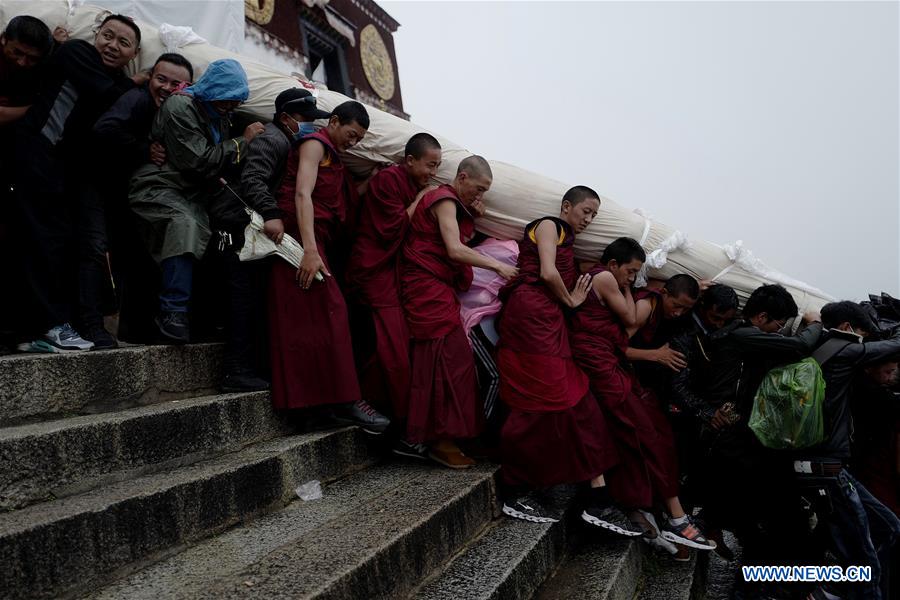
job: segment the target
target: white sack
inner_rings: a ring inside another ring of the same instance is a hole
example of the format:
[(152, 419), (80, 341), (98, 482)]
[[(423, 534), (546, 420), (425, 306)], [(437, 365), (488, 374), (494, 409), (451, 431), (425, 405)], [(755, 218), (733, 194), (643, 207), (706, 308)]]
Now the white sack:
[[(753, 289), (764, 283), (780, 283), (790, 290), (802, 312), (818, 309), (832, 298), (823, 292), (768, 267), (756, 259), (739, 243), (725, 247), (693, 239), (689, 247), (678, 243), (678, 230), (624, 208), (607, 198), (603, 198), (599, 215), (587, 230), (578, 236), (575, 253), (583, 259), (596, 261), (606, 245), (621, 235), (643, 240), (648, 254), (667, 246), (664, 264), (649, 271), (651, 277), (666, 278), (680, 272), (730, 285), (745, 299)], [(495, 180), (485, 199), (487, 215), (477, 221), (479, 231), (501, 239), (520, 239), (525, 224), (541, 216), (558, 214), (561, 197), (570, 186), (499, 161), (490, 161)], [(193, 63), (198, 76), (214, 59), (235, 58), (242, 63), (248, 75), (251, 93), (249, 101), (241, 108), (262, 118), (271, 118), (275, 96), (284, 89), (299, 85), (296, 78), (273, 70), (262, 64), (208, 44), (198, 43), (181, 47), (181, 52)], [(363, 141), (351, 150), (345, 161), (356, 175), (366, 175), (375, 164), (395, 162), (401, 159), (406, 142), (412, 135), (425, 129), (390, 114), (367, 106), (372, 123)], [(51, 27), (66, 23), (69, 6), (65, 0), (42, 1), (0, 0), (0, 20), (4, 24), (15, 14), (32, 14), (42, 19)], [(96, 6), (78, 6), (67, 22), (74, 38), (92, 39), (94, 27), (103, 11)], [(459, 162), (472, 152), (435, 133), (443, 147), (443, 160), (437, 179), (443, 183), (452, 180)], [(144, 40), (136, 68), (148, 68), (164, 50), (156, 28), (140, 22)], [(347, 99), (343, 94), (318, 89), (319, 106), (328, 111)], [(165, 4), (146, 0), (142, 5)]]

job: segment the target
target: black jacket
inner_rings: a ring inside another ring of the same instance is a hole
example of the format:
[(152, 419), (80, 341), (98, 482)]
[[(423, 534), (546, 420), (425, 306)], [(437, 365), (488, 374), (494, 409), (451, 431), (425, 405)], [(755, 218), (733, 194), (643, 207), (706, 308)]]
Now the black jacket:
[(856, 336), (833, 330), (829, 330), (822, 336), (821, 343), (833, 338), (845, 339), (849, 342), (821, 367), (826, 384), (824, 406), (825, 440), (817, 446), (798, 451), (802, 458), (815, 459), (829, 459), (845, 461), (850, 457), (850, 448), (853, 425), (850, 405), (854, 380), (864, 366), (882, 361), (893, 356), (900, 354), (900, 328), (891, 339), (886, 340), (861, 343)]
[[(291, 148), (291, 141), (280, 127), (274, 123), (267, 123), (262, 133), (254, 138), (247, 146), (246, 155), (241, 162), (239, 174), (233, 174), (229, 179), (240, 181), (240, 185), (231, 184), (232, 190), (241, 195), (241, 199), (262, 216), (264, 220), (283, 217), (282, 211), (278, 208), (276, 195), (286, 172), (287, 161)], [(211, 199), (208, 209), (210, 214), (217, 226), (238, 227), (243, 228), (249, 220), (242, 203), (230, 191), (224, 190)]]
[(709, 335), (710, 344), (708, 354), (710, 362), (706, 376), (705, 397), (708, 405), (716, 409), (729, 400), (734, 403), (741, 417), (740, 423), (747, 422), (754, 397), (765, 374), (772, 368), (798, 361), (811, 354), (821, 336), (822, 326), (818, 323), (812, 324), (794, 336), (785, 336), (775, 333), (765, 333), (744, 320), (739, 320)]
[(706, 422), (711, 421), (717, 407), (706, 401), (706, 385), (709, 378), (710, 361), (707, 349), (710, 345), (709, 334), (693, 313), (688, 326), (670, 341), (670, 347), (684, 355), (687, 365), (684, 369), (670, 375), (668, 379), (669, 385), (668, 396), (672, 404)]
[(38, 96), (24, 118), (17, 123), (17, 129), (24, 135), (42, 136), (51, 145), (66, 153), (68, 158), (82, 165), (96, 159), (89, 152), (85, 152), (94, 123), (122, 94), (134, 87), (134, 82), (119, 70), (109, 70), (103, 63), (99, 53), (92, 44), (82, 40), (72, 40), (62, 44), (50, 59)]
[(98, 119), (93, 128), (93, 139), (96, 146), (98, 162), (105, 175), (109, 175), (127, 180), (136, 169), (149, 161), (150, 131), (157, 109), (155, 102), (146, 86), (129, 90), (124, 94)]

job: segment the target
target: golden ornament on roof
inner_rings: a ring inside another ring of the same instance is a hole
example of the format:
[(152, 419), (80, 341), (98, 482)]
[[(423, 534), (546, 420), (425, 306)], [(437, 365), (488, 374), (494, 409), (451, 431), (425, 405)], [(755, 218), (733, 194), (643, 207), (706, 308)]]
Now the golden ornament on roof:
[(252, 21), (260, 25), (265, 25), (272, 21), (275, 8), (275, 0), (245, 0), (245, 16)]
[(391, 99), (395, 92), (395, 78), (394, 69), (389, 52), (380, 34), (374, 25), (369, 24), (362, 29), (359, 36), (360, 44), (360, 55), (364, 73), (368, 82), (377, 95), (386, 101)]

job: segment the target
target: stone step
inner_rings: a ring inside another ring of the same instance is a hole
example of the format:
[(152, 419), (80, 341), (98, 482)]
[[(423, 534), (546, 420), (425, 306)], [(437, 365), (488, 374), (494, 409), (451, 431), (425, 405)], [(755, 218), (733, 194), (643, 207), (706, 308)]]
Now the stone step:
[(709, 559), (708, 552), (692, 551), (688, 562), (677, 562), (666, 552), (653, 549), (641, 540), (598, 535), (586, 535), (583, 531), (575, 535), (568, 555), (555, 575), (544, 584), (534, 598), (540, 600), (554, 600), (564, 598), (568, 600), (688, 600), (705, 597), (706, 571)]
[(471, 543), (432, 579), (409, 596), (423, 600), (454, 600), (463, 598), (474, 600), (491, 600), (529, 598), (553, 571), (565, 552), (565, 525), (561, 522), (550, 524), (537, 524), (501, 517), (478, 538)]
[(707, 583), (705, 587), (706, 595), (706, 600), (728, 600), (732, 598), (741, 558), (741, 547), (732, 532), (724, 531), (723, 536), (726, 543), (735, 555), (735, 560), (729, 561), (723, 558), (714, 552), (710, 553), (707, 574)]
[(553, 577), (547, 580), (533, 597), (538, 600), (633, 600), (638, 590), (645, 549), (642, 541), (601, 534), (588, 535), (582, 534), (574, 537), (567, 557)]
[(494, 466), (481, 466), (462, 471), (405, 463), (379, 464), (325, 487), (321, 500), (296, 501), (283, 509), (201, 543), (123, 579), (89, 596), (96, 600), (146, 599), (295, 598), (400, 598), (488, 524), (494, 515)]
[(0, 426), (87, 412), (98, 412), (206, 394), (214, 391), (221, 373), (222, 344), (195, 344), (182, 346), (139, 346), (99, 352), (73, 352), (47, 355), (17, 354), (0, 357)]
[(286, 434), (291, 430), (272, 411), (268, 393), (218, 395), (164, 403), (117, 412), (83, 416), (0, 429), (0, 461), (5, 466), (0, 471), (0, 511), (18, 508), (33, 502), (80, 493), (98, 486), (192, 463), (217, 453), (234, 450), (255, 442)]
[(116, 483), (86, 493), (39, 504), (0, 515), (0, 598), (49, 598), (93, 588), (116, 570), (143, 559), (151, 559), (175, 547), (203, 539), (260, 513), (281, 508), (295, 496), (294, 489), (299, 484), (312, 479), (331, 480), (372, 462), (367, 435), (354, 427), (334, 431), (293, 436), (262, 442), (234, 453), (165, 472)]
[(706, 568), (709, 562), (710, 551), (692, 551), (687, 562), (675, 562), (669, 555), (650, 552), (645, 552), (643, 568), (643, 576), (639, 600), (692, 600), (696, 598), (704, 597), (706, 585)]
[(543, 504), (562, 517), (557, 523), (537, 524), (502, 516), (490, 525), (477, 539), (473, 540), (446, 564), (410, 594), (409, 598), (424, 600), (448, 600), (465, 599), (492, 600), (529, 598), (553, 572), (565, 554), (568, 532), (572, 527), (571, 513), (573, 489), (555, 491), (553, 497), (544, 499)]

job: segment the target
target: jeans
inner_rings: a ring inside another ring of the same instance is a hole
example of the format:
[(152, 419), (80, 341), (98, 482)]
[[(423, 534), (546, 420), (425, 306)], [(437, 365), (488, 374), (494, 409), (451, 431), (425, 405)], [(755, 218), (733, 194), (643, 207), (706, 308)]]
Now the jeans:
[(873, 496), (844, 468), (837, 476), (827, 481), (832, 505), (832, 513), (828, 518), (828, 525), (832, 540), (832, 549), (842, 566), (857, 565), (871, 566), (871, 581), (867, 583), (837, 584), (834, 591), (841, 596), (879, 600), (887, 597), (888, 574), (892, 549), (900, 537), (900, 519)]
[(187, 312), (192, 293), (194, 259), (192, 255), (185, 254), (164, 259), (160, 264), (162, 272), (162, 288), (160, 294), (160, 311), (165, 312)]

